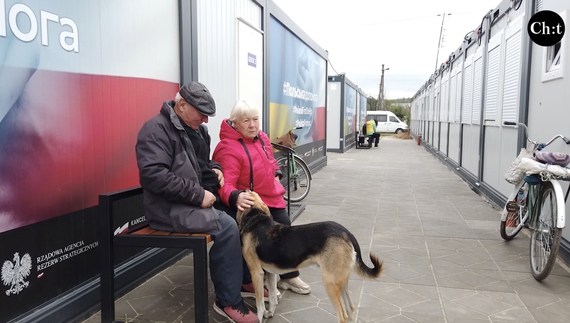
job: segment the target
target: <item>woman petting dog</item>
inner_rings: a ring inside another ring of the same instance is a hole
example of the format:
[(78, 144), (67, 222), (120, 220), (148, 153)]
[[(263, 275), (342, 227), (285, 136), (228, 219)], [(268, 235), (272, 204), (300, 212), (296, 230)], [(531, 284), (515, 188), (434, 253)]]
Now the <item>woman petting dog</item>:
[[(221, 201), (229, 207), (228, 213), (235, 218), (236, 213), (252, 207), (255, 199), (246, 190), (255, 190), (268, 207), (273, 218), (277, 222), (288, 226), (292, 225), (286, 210), (286, 204), (283, 197), (285, 190), (279, 181), (282, 175), (273, 154), (271, 143), (267, 135), (259, 129), (259, 108), (251, 102), (240, 99), (235, 105), (230, 114), (230, 118), (222, 121), (220, 132), (220, 141), (214, 151), (212, 159), (218, 162), (224, 171), (224, 185), (219, 190)], [(277, 286), (282, 289), (289, 290), (299, 294), (309, 294), (311, 290), (310, 286), (299, 278), (299, 270), (281, 275)], [(242, 297), (255, 297), (251, 275), (244, 260), (244, 275), (242, 287)], [(267, 299), (267, 291), (264, 295)]]

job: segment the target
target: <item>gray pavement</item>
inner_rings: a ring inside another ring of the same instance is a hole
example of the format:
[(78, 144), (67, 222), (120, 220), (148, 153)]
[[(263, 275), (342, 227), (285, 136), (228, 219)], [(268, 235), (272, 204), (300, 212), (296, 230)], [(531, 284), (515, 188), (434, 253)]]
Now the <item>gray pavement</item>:
[[(305, 209), (292, 225), (297, 225), (316, 221), (333, 220), (345, 225), (358, 239), (368, 264), (368, 252), (376, 253), (384, 262), (384, 274), (376, 281), (366, 281), (355, 275), (351, 276), (350, 287), (351, 297), (356, 307), (356, 321), (401, 323), (416, 322), (480, 323), (531, 322), (566, 323), (570, 321), (570, 275), (565, 265), (559, 262), (544, 282), (535, 281), (529, 271), (528, 235), (524, 232), (506, 244), (498, 233), (500, 213), (469, 188), (467, 184), (413, 140), (382, 138), (380, 147), (367, 150), (351, 150), (343, 154), (328, 153), (328, 165), (314, 175), (310, 194), (305, 201)], [(117, 319), (123, 319), (125, 315), (133, 322), (194, 322), (190, 255), (115, 302)], [(312, 293), (305, 296), (286, 291), (277, 308), (275, 317), (265, 321), (270, 323), (301, 322), (336, 322), (334, 311), (322, 285), (318, 267), (301, 269), (301, 278), (312, 286)], [(228, 322), (220, 316), (210, 309), (210, 322)], [(101, 322), (97, 314), (84, 323)], [(214, 298), (213, 289), (210, 294), (210, 305)]]

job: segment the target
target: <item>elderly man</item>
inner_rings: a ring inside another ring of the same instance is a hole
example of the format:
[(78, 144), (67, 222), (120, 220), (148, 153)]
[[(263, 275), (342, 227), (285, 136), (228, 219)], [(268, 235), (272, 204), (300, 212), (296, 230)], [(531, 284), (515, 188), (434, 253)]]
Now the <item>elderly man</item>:
[(181, 232), (201, 232), (210, 234), (215, 242), (210, 251), (210, 272), (216, 295), (214, 310), (234, 322), (241, 323), (258, 323), (257, 316), (246, 307), (240, 294), (242, 278), (242, 258), (239, 232), (235, 221), (226, 213), (217, 209), (217, 189), (223, 185), (223, 175), (220, 165), (210, 160), (210, 137), (204, 123), (208, 123), (208, 117), (215, 115), (216, 109), (214, 100), (207, 88), (199, 82), (191, 82), (181, 87), (174, 100), (164, 102), (159, 114), (145, 123), (139, 132), (136, 145), (136, 155), (141, 185), (144, 191), (145, 214), (151, 227), (158, 230)]

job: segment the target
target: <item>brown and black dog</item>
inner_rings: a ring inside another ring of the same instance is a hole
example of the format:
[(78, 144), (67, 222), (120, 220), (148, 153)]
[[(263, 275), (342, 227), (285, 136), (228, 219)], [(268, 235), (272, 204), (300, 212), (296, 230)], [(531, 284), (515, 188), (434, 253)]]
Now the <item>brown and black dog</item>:
[[(272, 220), (269, 209), (256, 192), (248, 192), (256, 199), (253, 207), (237, 213), (236, 219), (240, 230), (243, 255), (250, 270), (255, 291), (258, 318), (261, 323), (263, 318), (273, 317), (277, 302), (277, 275), (294, 271), (307, 266), (317, 264), (322, 270), (323, 283), (336, 312), (339, 323), (345, 323), (349, 320), (353, 320), (354, 306), (350, 299), (348, 289), (348, 281), (352, 268), (360, 276), (367, 279), (374, 279), (379, 277), (382, 271), (382, 262), (374, 255), (370, 253), (370, 259), (374, 266), (370, 268), (363, 262), (360, 247), (354, 235), (341, 225), (335, 222), (328, 221), (294, 226), (285, 226)], [(267, 281), (269, 296), (269, 311), (266, 310), (263, 298), (264, 269), (267, 273)]]

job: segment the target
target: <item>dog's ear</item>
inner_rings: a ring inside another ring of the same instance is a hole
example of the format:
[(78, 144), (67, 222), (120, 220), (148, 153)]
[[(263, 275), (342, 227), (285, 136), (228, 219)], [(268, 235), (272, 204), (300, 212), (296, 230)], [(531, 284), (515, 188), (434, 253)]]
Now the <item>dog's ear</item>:
[(251, 190), (250, 195), (254, 197), (254, 203), (253, 207), (257, 208), (261, 210), (268, 215), (270, 215), (270, 212), (268, 207), (263, 201), (257, 193)]

